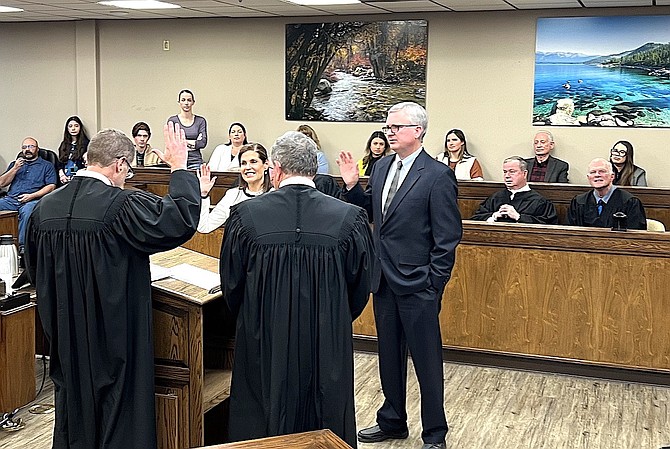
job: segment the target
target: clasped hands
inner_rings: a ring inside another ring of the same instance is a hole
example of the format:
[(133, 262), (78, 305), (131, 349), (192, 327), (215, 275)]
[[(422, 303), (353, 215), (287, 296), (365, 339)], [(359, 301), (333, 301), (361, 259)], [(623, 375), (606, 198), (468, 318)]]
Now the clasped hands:
[(513, 206), (507, 204), (503, 204), (498, 211), (494, 212), (490, 218), (490, 220), (494, 222), (497, 221), (501, 218), (509, 218), (515, 221), (519, 221), (520, 215)]

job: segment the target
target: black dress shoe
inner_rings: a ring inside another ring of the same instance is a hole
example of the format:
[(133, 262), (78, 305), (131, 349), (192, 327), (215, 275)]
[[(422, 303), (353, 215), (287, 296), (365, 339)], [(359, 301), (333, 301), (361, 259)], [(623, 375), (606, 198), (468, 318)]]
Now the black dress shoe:
[(409, 434), (408, 430), (387, 432), (382, 430), (379, 426), (380, 425), (376, 425), (371, 427), (363, 429), (358, 432), (358, 441), (364, 443), (371, 443), (384, 441), (390, 439), (406, 439)]
[(422, 449), (446, 449), (446, 443), (444, 442), (440, 442), (442, 443), (427, 443), (423, 444)]

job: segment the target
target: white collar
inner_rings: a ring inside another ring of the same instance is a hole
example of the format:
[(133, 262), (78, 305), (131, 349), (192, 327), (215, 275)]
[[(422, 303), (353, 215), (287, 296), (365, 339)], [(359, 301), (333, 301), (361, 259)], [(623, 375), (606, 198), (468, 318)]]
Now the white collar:
[(291, 176), (281, 181), (279, 186), (280, 188), (287, 185), (293, 185), (297, 184), (302, 185), (306, 185), (315, 188), (315, 184), (312, 178), (302, 176)]
[(85, 169), (83, 170), (78, 170), (75, 175), (75, 176), (79, 176), (92, 178), (97, 179), (110, 186), (113, 186), (112, 182), (105, 176), (98, 172), (90, 170)]
[(527, 183), (526, 185), (516, 190), (510, 189), (508, 189), (512, 195), (516, 194), (517, 193), (529, 191), (532, 189), (530, 187)]

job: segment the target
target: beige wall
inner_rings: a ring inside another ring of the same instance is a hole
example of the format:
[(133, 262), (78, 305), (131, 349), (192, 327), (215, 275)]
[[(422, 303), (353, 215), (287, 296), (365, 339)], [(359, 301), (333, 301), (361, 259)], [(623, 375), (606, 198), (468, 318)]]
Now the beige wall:
[[(284, 120), (284, 25), (295, 20), (277, 19), (195, 19), (181, 20), (0, 24), (0, 89), (7, 113), (1, 123), (5, 144), (0, 152), (3, 165), (13, 158), (23, 137), (33, 133), (44, 147), (56, 148), (62, 137), (64, 119), (78, 112), (90, 131), (103, 127), (117, 127), (129, 133), (136, 120), (148, 121), (154, 133), (152, 144), (162, 146), (161, 127), (167, 117), (178, 112), (177, 93), (182, 87), (194, 90), (196, 98), (195, 112), (208, 120), (209, 143), (204, 152), (206, 159), (217, 144), (227, 142), (227, 126), (234, 120), (246, 124), (249, 138), (269, 146), (284, 131), (296, 128), (299, 123)], [(373, 19), (427, 18), (429, 25), (427, 107), (431, 121), (425, 145), (432, 155), (442, 150), (445, 131), (455, 126), (465, 130), (471, 152), (480, 157), (487, 179), (500, 180), (501, 159), (512, 154), (531, 156), (531, 140), (537, 129), (531, 125), (536, 18), (585, 14), (580, 9), (473, 13), (430, 13), (415, 15), (367, 17)], [(594, 157), (608, 155), (608, 149), (618, 139), (629, 139), (636, 148), (636, 163), (646, 169), (651, 186), (670, 186), (670, 159), (663, 153), (670, 140), (670, 129), (625, 129), (549, 127), (557, 141), (555, 156), (570, 162), (571, 183), (583, 183), (587, 162)], [(381, 126), (374, 123), (316, 123), (311, 124), (317, 131), (334, 173), (337, 150), (349, 149), (360, 157), (369, 133)], [(590, 14), (670, 14), (670, 8), (592, 9)], [(162, 41), (170, 39), (170, 51), (162, 51)]]

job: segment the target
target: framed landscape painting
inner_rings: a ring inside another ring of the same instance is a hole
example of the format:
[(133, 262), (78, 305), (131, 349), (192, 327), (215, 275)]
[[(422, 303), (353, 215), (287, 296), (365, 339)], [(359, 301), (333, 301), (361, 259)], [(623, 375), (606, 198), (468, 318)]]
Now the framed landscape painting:
[(670, 127), (670, 16), (610, 16), (604, 17), (539, 18), (537, 24), (533, 116), (533, 125), (649, 127)]
[(413, 101), (425, 106), (427, 47), (427, 22), (423, 20), (402, 21), (286, 24), (286, 119), (305, 121), (358, 121), (367, 122), (384, 121), (389, 106), (402, 101)]

